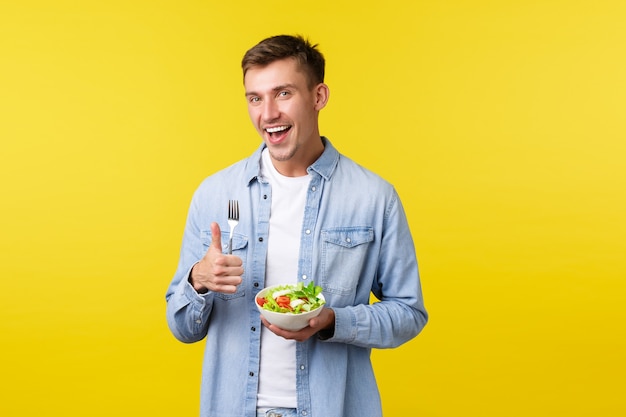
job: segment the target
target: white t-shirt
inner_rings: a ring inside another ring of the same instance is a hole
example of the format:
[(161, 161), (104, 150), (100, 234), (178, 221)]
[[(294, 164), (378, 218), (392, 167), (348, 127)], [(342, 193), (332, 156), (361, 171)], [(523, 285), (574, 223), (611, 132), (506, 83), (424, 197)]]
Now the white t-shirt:
[[(306, 201), (306, 193), (310, 179), (309, 175), (298, 177), (286, 177), (279, 173), (272, 164), (268, 150), (262, 152), (261, 173), (271, 186), (272, 194), (266, 267), (266, 277), (265, 286), (288, 283), (297, 283), (297, 278), (301, 231)], [(297, 408), (296, 388), (296, 342), (280, 338), (262, 325), (261, 336), (259, 386), (257, 400), (257, 408), (270, 408), (274, 407)]]

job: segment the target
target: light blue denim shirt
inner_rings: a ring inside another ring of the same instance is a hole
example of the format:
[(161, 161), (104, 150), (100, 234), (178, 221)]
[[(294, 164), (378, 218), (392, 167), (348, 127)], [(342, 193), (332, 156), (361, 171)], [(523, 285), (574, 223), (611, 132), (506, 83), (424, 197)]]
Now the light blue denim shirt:
[[(374, 417), (382, 415), (380, 398), (370, 358), (371, 348), (392, 348), (410, 340), (420, 332), (427, 322), (414, 247), (404, 210), (393, 186), (339, 153), (325, 137), (325, 151), (307, 170), (311, 176), (302, 227), (298, 280), (306, 284), (312, 280), (323, 287), (328, 307), (336, 313), (334, 335), (329, 338), (314, 337), (297, 345), (296, 356), (297, 371), (296, 380), (298, 415), (304, 417)], [(222, 417), (255, 417), (258, 382), (261, 320), (253, 298), (263, 288), (272, 191), (259, 172), (263, 143), (253, 155), (207, 178), (199, 187), (192, 199), (185, 228), (178, 268), (166, 294), (168, 324), (175, 337), (186, 344), (206, 339), (201, 388), (201, 416)], [(244, 269), (243, 282), (234, 294), (208, 293), (199, 295), (188, 282), (189, 271), (203, 256), (211, 242), (210, 222), (217, 221), (223, 230), (222, 242), (228, 242), (227, 202), (230, 198), (239, 200), (240, 220), (233, 239), (233, 253), (242, 258)], [(370, 304), (371, 292), (379, 301)]]

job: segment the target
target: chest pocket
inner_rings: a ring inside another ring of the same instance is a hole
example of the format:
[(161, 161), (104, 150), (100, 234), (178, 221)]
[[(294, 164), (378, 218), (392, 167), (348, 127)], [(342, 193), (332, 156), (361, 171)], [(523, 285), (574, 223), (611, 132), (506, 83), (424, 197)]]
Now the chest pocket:
[[(245, 285), (247, 266), (248, 239), (245, 235), (234, 233), (233, 236), (233, 250), (232, 254), (238, 256), (242, 259), (244, 271), (242, 278), (244, 282), (237, 287), (237, 291), (233, 294), (215, 293), (216, 297), (226, 300), (242, 297), (245, 293)], [(211, 230), (201, 230), (201, 238), (205, 254), (212, 242)], [(229, 232), (222, 232), (221, 236), (222, 250), (223, 253), (227, 253), (228, 249), (229, 236)]]
[(321, 235), (322, 242), (321, 255), (321, 266), (322, 271), (321, 284), (324, 290), (342, 296), (355, 295), (357, 286), (366, 258), (370, 242), (374, 240), (373, 227), (345, 227), (322, 230)]

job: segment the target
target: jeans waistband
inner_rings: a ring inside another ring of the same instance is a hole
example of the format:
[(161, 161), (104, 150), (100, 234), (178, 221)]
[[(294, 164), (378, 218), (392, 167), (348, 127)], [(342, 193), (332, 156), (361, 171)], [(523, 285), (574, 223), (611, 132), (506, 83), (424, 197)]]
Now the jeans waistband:
[(292, 408), (273, 408), (266, 411), (258, 410), (257, 413), (257, 417), (297, 417), (297, 410)]

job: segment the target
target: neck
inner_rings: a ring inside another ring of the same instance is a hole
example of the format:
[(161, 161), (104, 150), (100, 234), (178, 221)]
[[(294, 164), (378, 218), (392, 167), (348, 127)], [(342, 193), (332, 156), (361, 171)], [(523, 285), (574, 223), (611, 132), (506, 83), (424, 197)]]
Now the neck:
[(314, 141), (305, 149), (303, 148), (287, 160), (278, 160), (272, 157), (270, 152), (271, 161), (278, 172), (282, 175), (289, 177), (296, 177), (308, 175), (307, 168), (315, 162), (320, 157), (324, 150), (324, 145), (320, 137), (319, 141)]

